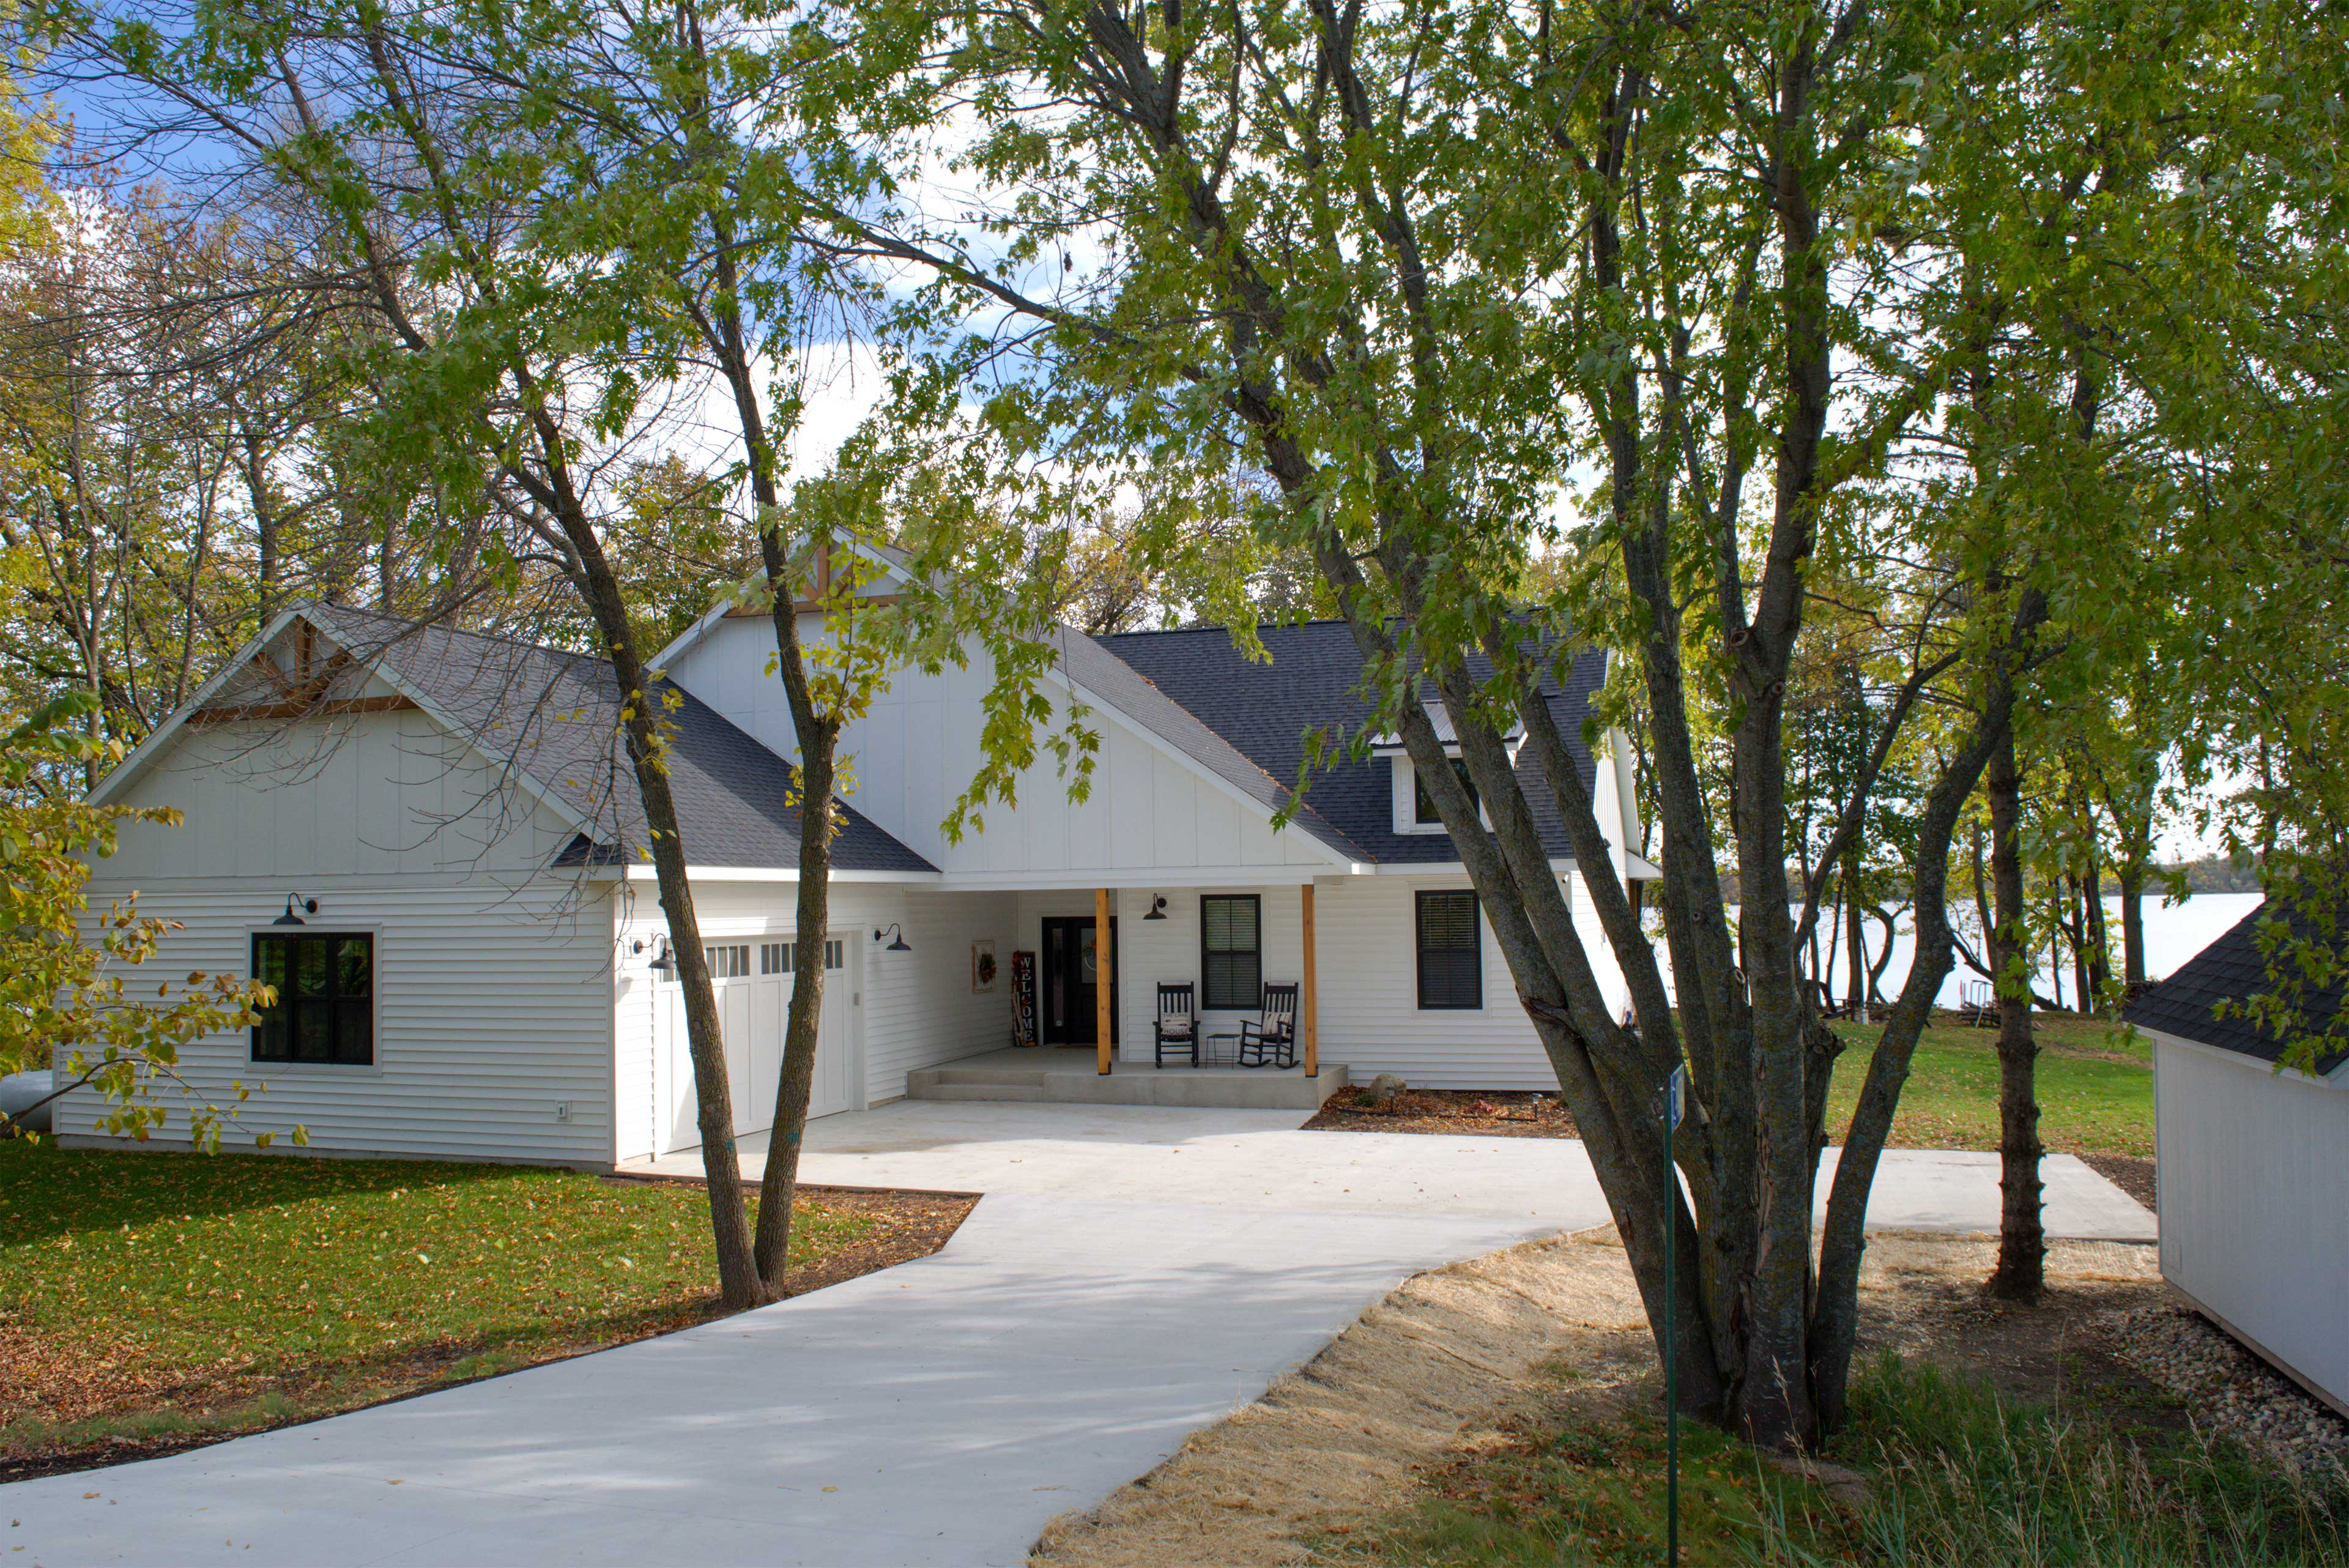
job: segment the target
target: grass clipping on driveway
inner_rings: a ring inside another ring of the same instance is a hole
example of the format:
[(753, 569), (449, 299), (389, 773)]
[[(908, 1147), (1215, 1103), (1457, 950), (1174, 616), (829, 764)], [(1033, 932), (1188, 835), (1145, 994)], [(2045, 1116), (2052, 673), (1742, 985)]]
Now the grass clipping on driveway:
[[(1310, 1363), (1086, 1514), (1058, 1520), (1037, 1544), (1038, 1568), (1148, 1568), (1175, 1563), (1250, 1568), (1305, 1563), (1383, 1568), (1644, 1567), (1662, 1560), (1663, 1449), (1653, 1348), (1620, 1247), (1607, 1230), (1519, 1246), (1413, 1277), (1372, 1308)], [(1859, 1419), (1824, 1465), (1782, 1469), (1712, 1429), (1683, 1424), (1682, 1544), (1688, 1564), (1909, 1563), (1935, 1568), (2221, 1561), (2264, 1564), (2339, 1561), (2349, 1542), (2349, 1496), (2322, 1498), (2269, 1468), (2194, 1442), (2180, 1407), (2097, 1346), (2095, 1324), (2164, 1295), (2152, 1247), (2054, 1241), (2046, 1304), (2013, 1308), (1980, 1294), (1995, 1244), (1981, 1238), (1877, 1235), (1862, 1281), (1863, 1354), (1870, 1368), (1855, 1386)]]
[[(67, 1150), (0, 1140), (0, 1480), (157, 1452), (687, 1326), (715, 1315), (712, 1251), (704, 1191), (698, 1185), (615, 1182), (582, 1173), (504, 1166)], [(936, 1250), (968, 1209), (967, 1199), (818, 1191), (802, 1199), (791, 1250), (794, 1288), (809, 1288)]]

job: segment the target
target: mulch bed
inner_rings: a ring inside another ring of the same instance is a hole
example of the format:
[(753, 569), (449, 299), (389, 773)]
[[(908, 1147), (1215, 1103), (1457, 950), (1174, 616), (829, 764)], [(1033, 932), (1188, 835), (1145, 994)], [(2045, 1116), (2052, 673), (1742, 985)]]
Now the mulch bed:
[(1556, 1096), (1524, 1092), (1486, 1092), (1405, 1089), (1382, 1104), (1373, 1103), (1363, 1086), (1350, 1086), (1337, 1091), (1304, 1127), (1305, 1130), (1361, 1131), (1503, 1137), (1572, 1138), (1578, 1136), (1571, 1116)]
[(2150, 1158), (2120, 1154), (2082, 1152), (2077, 1158), (2118, 1187), (2130, 1197), (2149, 1210), (2156, 1209), (2157, 1187), (2157, 1161)]
[[(460, 1386), (479, 1376), (449, 1376), (448, 1370), (488, 1347), (452, 1341), (409, 1347), (360, 1366), (316, 1366), (271, 1375), (243, 1373), (184, 1378), (164, 1387), (129, 1377), (131, 1360), (78, 1354), (70, 1366), (42, 1365), (38, 1376), (83, 1405), (96, 1393), (118, 1397), (102, 1402), (202, 1412), (280, 1396), (304, 1408), (293, 1419), (237, 1421), (231, 1429), (110, 1437), (88, 1446), (28, 1454), (0, 1454), (0, 1483), (163, 1457), (264, 1430)], [(931, 1254), (943, 1246), (975, 1206), (978, 1195), (802, 1185), (800, 1197), (837, 1213), (860, 1215), (874, 1222), (868, 1236), (786, 1275), (786, 1297), (794, 1297)], [(713, 1293), (676, 1306), (609, 1323), (598, 1335), (533, 1347), (526, 1362), (498, 1366), (492, 1376), (684, 1329), (721, 1316)], [(42, 1348), (0, 1322), (0, 1376), (24, 1377), (45, 1358)], [(339, 1386), (374, 1390), (366, 1397), (336, 1398)]]

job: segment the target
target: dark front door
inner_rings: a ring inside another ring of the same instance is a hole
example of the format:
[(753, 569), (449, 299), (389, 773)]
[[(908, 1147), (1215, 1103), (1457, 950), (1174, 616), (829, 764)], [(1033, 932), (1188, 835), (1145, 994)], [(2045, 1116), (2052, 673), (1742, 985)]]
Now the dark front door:
[[(1041, 1041), (1048, 1045), (1097, 1045), (1097, 970), (1095, 924), (1093, 917), (1050, 917), (1043, 919), (1040, 961)], [(1111, 918), (1112, 958), (1111, 967), (1112, 1044), (1116, 1044), (1116, 918)]]

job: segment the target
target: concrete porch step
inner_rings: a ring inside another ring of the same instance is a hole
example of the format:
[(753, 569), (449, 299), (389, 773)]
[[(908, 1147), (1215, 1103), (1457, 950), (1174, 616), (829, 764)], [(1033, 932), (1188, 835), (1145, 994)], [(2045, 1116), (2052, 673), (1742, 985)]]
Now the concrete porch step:
[(1307, 1077), (1300, 1069), (1156, 1068), (1145, 1064), (1118, 1064), (1107, 1076), (1099, 1074), (1089, 1064), (1038, 1063), (1033, 1053), (1005, 1051), (910, 1071), (906, 1078), (906, 1097), (916, 1100), (979, 1101), (1313, 1110), (1349, 1081), (1343, 1064), (1323, 1064), (1318, 1076)]

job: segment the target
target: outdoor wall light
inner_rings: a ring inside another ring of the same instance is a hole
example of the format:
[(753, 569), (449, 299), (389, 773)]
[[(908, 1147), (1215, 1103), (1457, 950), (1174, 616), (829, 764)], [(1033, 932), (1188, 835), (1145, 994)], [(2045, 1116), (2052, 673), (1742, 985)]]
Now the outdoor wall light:
[(275, 927), (300, 927), (307, 923), (296, 910), (297, 905), (305, 913), (315, 914), (318, 911), (318, 900), (295, 894), (288, 894), (285, 912), (271, 923)]
[(1164, 920), (1168, 918), (1164, 912), (1168, 902), (1164, 895), (1154, 896), (1151, 909), (1142, 918), (1145, 920)]
[(676, 961), (667, 938), (663, 938), (659, 940), (658, 950), (647, 965), (649, 969), (656, 971), (667, 972), (676, 970)]
[(905, 952), (913, 950), (903, 939), (901, 923), (893, 923), (885, 929), (876, 929), (874, 932), (874, 940), (878, 943), (885, 934), (894, 936), (895, 940), (891, 940), (884, 950), (891, 952)]

